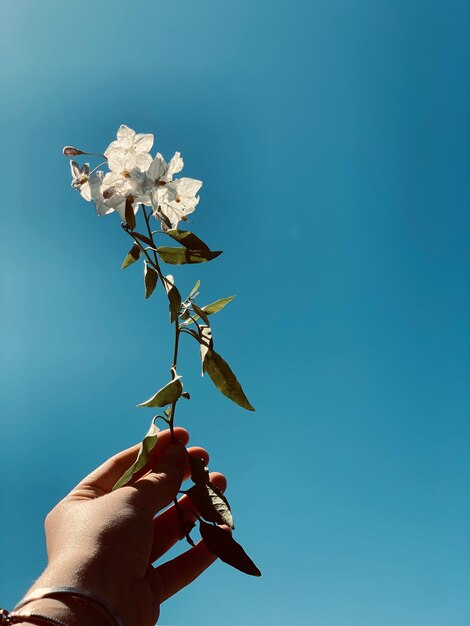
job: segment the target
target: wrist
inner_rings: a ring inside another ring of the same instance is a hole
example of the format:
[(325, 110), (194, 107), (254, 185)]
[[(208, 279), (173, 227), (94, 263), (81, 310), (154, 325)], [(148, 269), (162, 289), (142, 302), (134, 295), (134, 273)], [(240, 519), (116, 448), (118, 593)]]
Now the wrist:
[[(28, 592), (25, 597), (42, 588), (73, 587), (82, 589), (98, 596), (115, 609), (120, 609), (117, 605), (119, 601), (120, 591), (108, 575), (104, 573), (100, 573), (94, 569), (92, 562), (90, 560), (77, 562), (73, 560), (65, 558), (64, 559), (51, 561), (46, 568)], [(88, 600), (72, 596), (74, 606), (79, 607), (82, 603), (85, 607), (94, 602)], [(60, 603), (70, 596), (64, 594), (59, 597), (50, 599)]]
[(97, 606), (83, 599), (67, 595), (59, 599), (53, 598), (43, 598), (31, 601), (19, 609), (16, 613), (25, 615), (25, 621), (18, 624), (21, 626), (30, 626), (32, 622), (28, 620), (27, 614), (38, 614), (57, 619), (63, 622), (69, 626), (83, 626), (85, 623), (88, 626), (111, 626), (112, 622), (105, 612)]
[[(96, 597), (92, 598), (78, 596), (68, 592), (60, 594), (54, 597), (39, 597), (27, 602), (24, 606), (20, 606), (18, 610), (19, 614), (37, 613), (63, 621), (69, 626), (113, 626), (115, 622), (110, 613), (118, 611), (117, 600), (119, 593), (106, 576), (101, 576), (94, 571), (90, 561), (76, 563), (64, 558), (59, 561), (50, 562), (44, 571), (23, 598), (27, 599), (37, 593), (41, 594), (41, 590), (45, 591), (60, 588), (75, 588)], [(25, 616), (25, 624), (31, 624)], [(108, 606), (111, 610), (107, 611), (103, 604)]]

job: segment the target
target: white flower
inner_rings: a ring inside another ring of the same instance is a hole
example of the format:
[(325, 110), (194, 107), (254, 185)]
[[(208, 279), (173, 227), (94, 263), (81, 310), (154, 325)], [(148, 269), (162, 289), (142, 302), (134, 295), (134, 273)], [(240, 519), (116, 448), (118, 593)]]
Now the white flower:
[(70, 165), (72, 177), (72, 181), (71, 185), (73, 189), (78, 189), (85, 200), (90, 201), (91, 199), (91, 194), (89, 182), (90, 172), (90, 167), (88, 163), (85, 163), (81, 168), (75, 160), (70, 160)]
[[(82, 196), (88, 201), (93, 201), (98, 215), (106, 215), (115, 211), (119, 213), (124, 222), (125, 220), (125, 210), (126, 200), (130, 197), (134, 202), (134, 198), (130, 192), (125, 192), (112, 186), (106, 182), (106, 177), (103, 171), (98, 171), (89, 175), (86, 173), (90, 170), (84, 166), (81, 170), (76, 163), (73, 172), (78, 175), (72, 182), (73, 187), (79, 189)], [(136, 213), (138, 206), (136, 202), (134, 210)], [(86, 174), (86, 182), (84, 179)]]
[(138, 209), (138, 204), (134, 200), (134, 198), (130, 195), (126, 196), (116, 193), (108, 199), (105, 199), (105, 206), (109, 207), (117, 212), (121, 218), (122, 222), (126, 222), (125, 212), (127, 199), (130, 199), (133, 205), (134, 214), (136, 214)]
[(110, 188), (123, 195), (132, 195), (138, 203), (144, 203), (144, 194), (145, 196), (144, 184), (146, 180), (144, 173), (135, 167), (134, 169), (120, 173), (112, 171), (106, 174), (103, 181), (103, 186)]
[[(153, 160), (149, 152), (153, 145), (154, 138), (152, 134), (139, 134), (125, 125), (121, 125), (117, 133), (117, 140), (112, 142), (104, 153), (110, 170), (106, 175), (103, 171), (91, 172), (88, 162), (80, 167), (76, 161), (71, 161), (72, 185), (88, 201), (93, 201), (98, 214), (103, 215), (116, 211), (125, 222), (125, 204), (130, 200), (136, 213), (140, 204), (150, 206), (156, 218), (160, 220), (164, 229), (177, 228), (180, 220), (186, 221), (188, 215), (193, 212), (199, 201), (197, 194), (202, 185), (201, 181), (189, 178), (174, 179), (174, 176), (182, 171), (184, 163), (180, 153), (176, 152), (168, 164), (159, 152)], [(64, 149), (66, 154), (83, 153), (75, 148), (69, 146)]]
[(70, 164), (72, 175), (72, 187), (79, 190), (83, 198), (88, 201), (93, 201), (98, 215), (106, 215), (118, 209), (123, 203), (125, 211), (125, 202), (126, 198), (123, 199), (119, 194), (114, 194), (114, 190), (108, 185), (104, 184), (105, 175), (103, 171), (98, 171), (90, 174), (89, 164), (85, 163), (81, 168), (75, 161), (71, 161)]
[(94, 203), (98, 215), (106, 215), (113, 212), (115, 209), (109, 202), (109, 198), (113, 196), (112, 192), (107, 200), (106, 195), (107, 188), (103, 186), (104, 172), (98, 170), (90, 179), (90, 185), (91, 199)]
[(161, 154), (158, 153), (146, 172), (146, 176), (153, 185), (154, 186), (159, 186), (159, 184), (164, 183), (171, 182), (174, 175), (182, 171), (184, 164), (183, 160), (179, 152), (176, 152), (170, 161), (167, 163)]
[(153, 192), (152, 199), (153, 212), (155, 216), (163, 222), (163, 227), (171, 225), (171, 228), (177, 228), (179, 220), (186, 221), (186, 216), (194, 211), (199, 201), (197, 194), (202, 185), (201, 181), (189, 178), (181, 178), (168, 183), (160, 187)]
[(149, 153), (152, 147), (154, 139), (153, 134), (136, 134), (134, 130), (129, 128), (125, 125), (121, 125), (117, 132), (117, 140), (112, 142), (108, 147), (104, 153), (108, 160), (108, 164), (111, 171), (131, 170), (136, 167), (142, 171), (146, 171), (153, 160)]
[[(125, 212), (126, 202), (128, 199), (134, 200), (131, 195), (124, 195), (116, 191), (111, 187), (107, 187), (101, 183), (101, 184), (94, 187), (92, 197), (96, 210), (99, 215), (105, 215), (115, 211), (119, 214), (122, 220), (125, 221)], [(134, 203), (134, 212), (137, 212), (138, 205)]]
[[(170, 161), (167, 163), (161, 154), (158, 153), (147, 170), (144, 174), (145, 178), (140, 188), (142, 195), (142, 202), (147, 205), (154, 205), (154, 198), (160, 189), (173, 180), (173, 176), (182, 171), (184, 163), (179, 152), (176, 152)], [(155, 204), (158, 205), (158, 200)]]

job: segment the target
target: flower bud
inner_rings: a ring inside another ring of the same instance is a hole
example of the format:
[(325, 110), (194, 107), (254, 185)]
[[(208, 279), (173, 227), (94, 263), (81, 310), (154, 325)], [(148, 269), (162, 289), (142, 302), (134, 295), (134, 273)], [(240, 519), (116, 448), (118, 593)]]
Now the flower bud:
[(63, 155), (67, 157), (77, 156), (78, 155), (85, 154), (85, 153), (78, 149), (72, 146), (65, 146), (63, 149)]

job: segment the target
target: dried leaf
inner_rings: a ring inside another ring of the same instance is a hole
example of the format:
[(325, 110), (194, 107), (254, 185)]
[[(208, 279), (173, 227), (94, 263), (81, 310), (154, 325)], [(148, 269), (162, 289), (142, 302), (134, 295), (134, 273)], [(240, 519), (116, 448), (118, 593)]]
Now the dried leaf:
[(204, 372), (207, 372), (215, 385), (224, 395), (240, 406), (251, 411), (255, 410), (248, 400), (238, 380), (226, 361), (217, 353), (212, 350), (208, 350), (205, 356), (203, 367)]
[(174, 277), (171, 275), (167, 275), (164, 283), (167, 294), (169, 301), (170, 318), (170, 322), (172, 323), (177, 320), (180, 312), (181, 306), (181, 296), (179, 292), (174, 283)]
[(180, 382), (181, 376), (178, 376), (169, 383), (159, 390), (150, 398), (146, 401), (137, 405), (139, 407), (163, 407), (176, 401), (181, 396), (183, 388), (181, 381)]
[(188, 308), (183, 308), (183, 310), (180, 315), (180, 320), (183, 321), (188, 320), (190, 315)]
[(261, 572), (244, 550), (241, 545), (234, 540), (229, 531), (202, 521), (199, 522), (201, 535), (208, 549), (214, 554), (218, 556), (221, 560), (247, 574), (255, 576), (261, 576)]
[(125, 269), (126, 268), (135, 262), (139, 259), (142, 253), (142, 251), (140, 247), (137, 243), (134, 243), (131, 249), (124, 260), (122, 264), (121, 269)]
[(205, 484), (209, 483), (209, 472), (207, 468), (203, 459), (194, 456), (190, 454), (188, 454), (191, 474), (191, 478), (195, 484)]
[(208, 351), (212, 350), (213, 344), (212, 333), (211, 329), (208, 325), (207, 327), (201, 327), (201, 332), (199, 340), (200, 344), (200, 349), (202, 372), (202, 376), (204, 373), (204, 364)]
[(120, 488), (128, 483), (136, 473), (143, 469), (148, 461), (150, 453), (157, 443), (159, 429), (152, 420), (152, 423), (148, 432), (143, 440), (136, 460), (133, 464), (114, 485), (113, 490)]
[(164, 246), (156, 249), (161, 259), (168, 264), (190, 264), (207, 262), (219, 256), (223, 251), (197, 250), (189, 250), (183, 247), (179, 248), (167, 247)]
[(158, 273), (151, 267), (146, 263), (144, 265), (144, 276), (145, 294), (145, 298), (148, 299), (153, 292), (156, 286), (158, 279)]
[(214, 485), (209, 482), (205, 484), (196, 484), (187, 491), (186, 493), (193, 501), (202, 517), (206, 520), (220, 524), (225, 524), (234, 530), (233, 520), (229, 504), (223, 493)]
[(153, 248), (154, 245), (152, 241), (146, 236), (142, 234), (135, 231), (132, 234), (134, 238), (136, 238), (140, 240), (140, 241)]
[(134, 210), (132, 202), (129, 197), (126, 199), (125, 208), (125, 220), (127, 225), (132, 232), (134, 230), (136, 226), (136, 222)]
[(190, 231), (186, 231), (174, 229), (170, 229), (165, 233), (188, 249), (197, 251), (201, 250), (205, 250), (210, 251), (209, 247), (200, 239)]
[(196, 319), (200, 318), (210, 327), (210, 323), (208, 318), (206, 314), (203, 309), (202, 309), (197, 305), (193, 301), (192, 306), (192, 307), (194, 311), (197, 315), (196, 314)]

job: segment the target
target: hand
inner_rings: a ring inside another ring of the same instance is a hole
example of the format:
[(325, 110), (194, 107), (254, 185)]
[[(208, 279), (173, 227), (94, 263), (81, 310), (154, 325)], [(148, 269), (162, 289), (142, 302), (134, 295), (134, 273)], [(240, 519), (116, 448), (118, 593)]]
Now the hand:
[[(48, 566), (31, 590), (47, 586), (78, 586), (98, 594), (110, 603), (120, 615), (126, 626), (151, 626), (158, 620), (161, 603), (198, 577), (216, 558), (201, 541), (183, 554), (154, 568), (151, 564), (166, 553), (182, 536), (181, 522), (174, 504), (155, 518), (176, 496), (183, 480), (189, 477), (189, 465), (184, 447), (190, 439), (187, 430), (175, 427), (175, 435), (180, 443), (172, 444), (169, 430), (162, 431), (152, 454), (152, 471), (129, 485), (111, 492), (115, 483), (136, 458), (139, 446), (132, 447), (111, 458), (88, 476), (48, 514), (45, 525), (48, 560)], [(106, 625), (108, 619), (99, 608), (67, 598), (65, 607), (62, 600), (39, 600), (27, 605), (24, 609), (45, 613), (54, 616), (73, 624)], [(227, 482), (221, 473), (213, 473), (210, 479), (223, 491)], [(189, 448), (188, 452), (208, 462), (208, 454), (203, 448)], [(194, 506), (184, 494), (179, 501), (182, 510), (194, 510)], [(182, 517), (188, 522), (195, 518), (189, 512)]]

